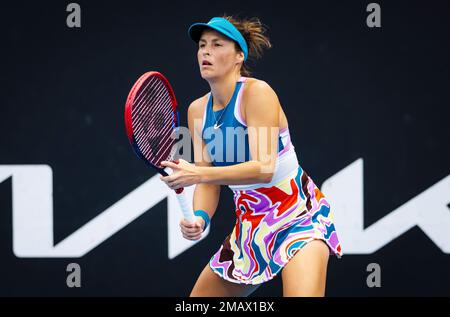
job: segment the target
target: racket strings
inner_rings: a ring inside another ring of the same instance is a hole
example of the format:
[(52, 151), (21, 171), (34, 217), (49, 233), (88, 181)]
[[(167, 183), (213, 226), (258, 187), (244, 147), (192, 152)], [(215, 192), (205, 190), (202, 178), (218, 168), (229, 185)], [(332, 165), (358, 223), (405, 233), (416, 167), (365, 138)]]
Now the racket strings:
[[(146, 85), (145, 87), (141, 89), (138, 95), (135, 99), (133, 110), (134, 115), (143, 113), (140, 108), (143, 106), (147, 106), (150, 98), (150, 103), (156, 98), (160, 98), (165, 91), (165, 87), (163, 83), (157, 81), (152, 78)], [(147, 93), (149, 89), (151, 93)], [(148, 112), (147, 115), (151, 115)], [(132, 116), (134, 119), (133, 113)]]
[[(170, 110), (162, 113), (160, 108), (156, 107), (156, 109), (151, 112), (155, 114), (149, 116), (147, 111), (147, 115), (141, 121), (145, 123), (139, 128), (141, 132), (136, 134), (136, 138), (144, 141), (142, 145), (142, 151), (147, 156), (152, 152), (157, 157), (161, 149), (163, 149), (167, 142), (171, 142), (170, 141), (171, 125), (165, 123), (170, 123), (170, 120), (174, 120), (170, 116), (165, 119), (164, 114), (173, 114)], [(171, 109), (171, 105), (167, 101), (161, 105), (166, 107), (166, 109)], [(165, 137), (165, 143), (161, 144), (161, 139)], [(149, 132), (149, 125), (153, 129)], [(159, 151), (157, 145), (160, 144)]]
[(171, 150), (175, 140), (173, 136), (173, 126), (174, 116), (171, 97), (164, 83), (157, 78), (151, 78), (139, 92), (133, 104), (132, 115), (135, 132), (135, 139), (142, 153), (149, 161), (158, 163), (162, 160), (172, 155)]
[[(162, 94), (165, 92), (165, 88), (164, 84), (158, 85), (158, 87), (150, 86), (149, 88), (150, 80), (149, 83), (140, 91), (139, 95), (136, 99), (135, 104), (137, 105), (133, 107), (132, 116), (132, 120), (139, 119), (139, 121), (144, 122), (144, 124), (136, 128), (135, 134), (140, 134), (141, 130), (149, 127), (145, 123), (151, 118), (153, 112), (161, 110), (156, 108), (151, 111), (141, 110), (144, 108), (148, 108), (148, 106), (154, 102), (154, 99), (161, 98)], [(165, 108), (165, 113), (171, 114), (171, 108), (166, 106), (172, 100), (165, 98), (165, 102), (160, 106)], [(146, 94), (149, 89), (150, 93)], [(139, 98), (142, 98), (139, 102)]]
[[(153, 96), (147, 97), (146, 100), (141, 100), (138, 105), (146, 105), (140, 109), (147, 108), (149, 104), (153, 104), (154, 109), (151, 109), (154, 111), (133, 111), (134, 116), (134, 120), (138, 119), (139, 121), (143, 123), (136, 131), (136, 133), (140, 133), (142, 129), (148, 128), (147, 123), (154, 118), (154, 113), (160, 113), (168, 115), (172, 114), (171, 108), (170, 99), (166, 98), (164, 100), (162, 95), (163, 91), (152, 90), (150, 94), (153, 94)], [(156, 98), (159, 101), (155, 101)]]

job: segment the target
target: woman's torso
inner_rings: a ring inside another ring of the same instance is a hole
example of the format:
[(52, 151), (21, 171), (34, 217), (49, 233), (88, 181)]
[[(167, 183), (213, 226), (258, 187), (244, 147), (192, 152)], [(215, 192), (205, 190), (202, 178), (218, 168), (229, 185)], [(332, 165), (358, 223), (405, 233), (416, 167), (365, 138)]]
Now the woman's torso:
[[(233, 94), (228, 104), (223, 109), (215, 110), (213, 98), (211, 92), (202, 98), (205, 105), (203, 110), (201, 135), (214, 166), (226, 166), (240, 163), (251, 160), (248, 136), (246, 116), (245, 115), (246, 91), (251, 84), (258, 80), (251, 78), (241, 77), (236, 83)], [(280, 106), (280, 120), (278, 140), (278, 155), (281, 156), (292, 147), (286, 116)]]

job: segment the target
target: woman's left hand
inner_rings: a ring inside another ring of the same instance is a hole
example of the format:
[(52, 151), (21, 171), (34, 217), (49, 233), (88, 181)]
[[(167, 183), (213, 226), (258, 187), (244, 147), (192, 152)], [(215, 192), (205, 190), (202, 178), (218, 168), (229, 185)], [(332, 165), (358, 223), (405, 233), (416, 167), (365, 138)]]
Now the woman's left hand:
[(162, 161), (161, 164), (162, 167), (168, 167), (173, 170), (172, 174), (167, 176), (160, 176), (160, 179), (166, 183), (168, 187), (174, 190), (183, 187), (185, 187), (200, 183), (200, 176), (198, 172), (198, 168), (194, 165), (182, 159), (178, 159), (179, 163), (172, 162), (168, 161)]

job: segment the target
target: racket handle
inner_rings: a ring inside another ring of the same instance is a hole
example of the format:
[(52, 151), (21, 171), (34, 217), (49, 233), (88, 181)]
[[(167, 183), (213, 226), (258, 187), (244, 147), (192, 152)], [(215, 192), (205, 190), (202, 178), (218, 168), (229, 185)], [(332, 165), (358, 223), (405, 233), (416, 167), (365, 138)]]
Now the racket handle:
[(195, 218), (195, 216), (191, 207), (187, 200), (184, 188), (180, 188), (176, 190), (176, 196), (179, 202), (183, 215), (185, 219), (191, 222), (194, 222)]
[[(179, 188), (175, 190), (177, 199), (178, 199), (184, 218), (190, 222), (194, 222), (195, 218), (192, 208), (188, 202), (185, 193), (184, 188)], [(179, 159), (171, 161), (178, 165), (179, 163)]]

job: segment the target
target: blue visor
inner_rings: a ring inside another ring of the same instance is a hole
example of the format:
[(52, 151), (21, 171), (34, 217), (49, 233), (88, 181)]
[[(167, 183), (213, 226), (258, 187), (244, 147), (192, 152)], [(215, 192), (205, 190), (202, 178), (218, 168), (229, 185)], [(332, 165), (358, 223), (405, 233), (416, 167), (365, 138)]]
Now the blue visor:
[(214, 17), (207, 23), (196, 23), (192, 24), (189, 28), (188, 33), (191, 39), (198, 43), (200, 39), (203, 30), (207, 27), (213, 29), (217, 31), (238, 43), (240, 47), (244, 54), (244, 61), (247, 60), (248, 53), (248, 49), (246, 41), (242, 35), (233, 24), (224, 18), (218, 17)]

